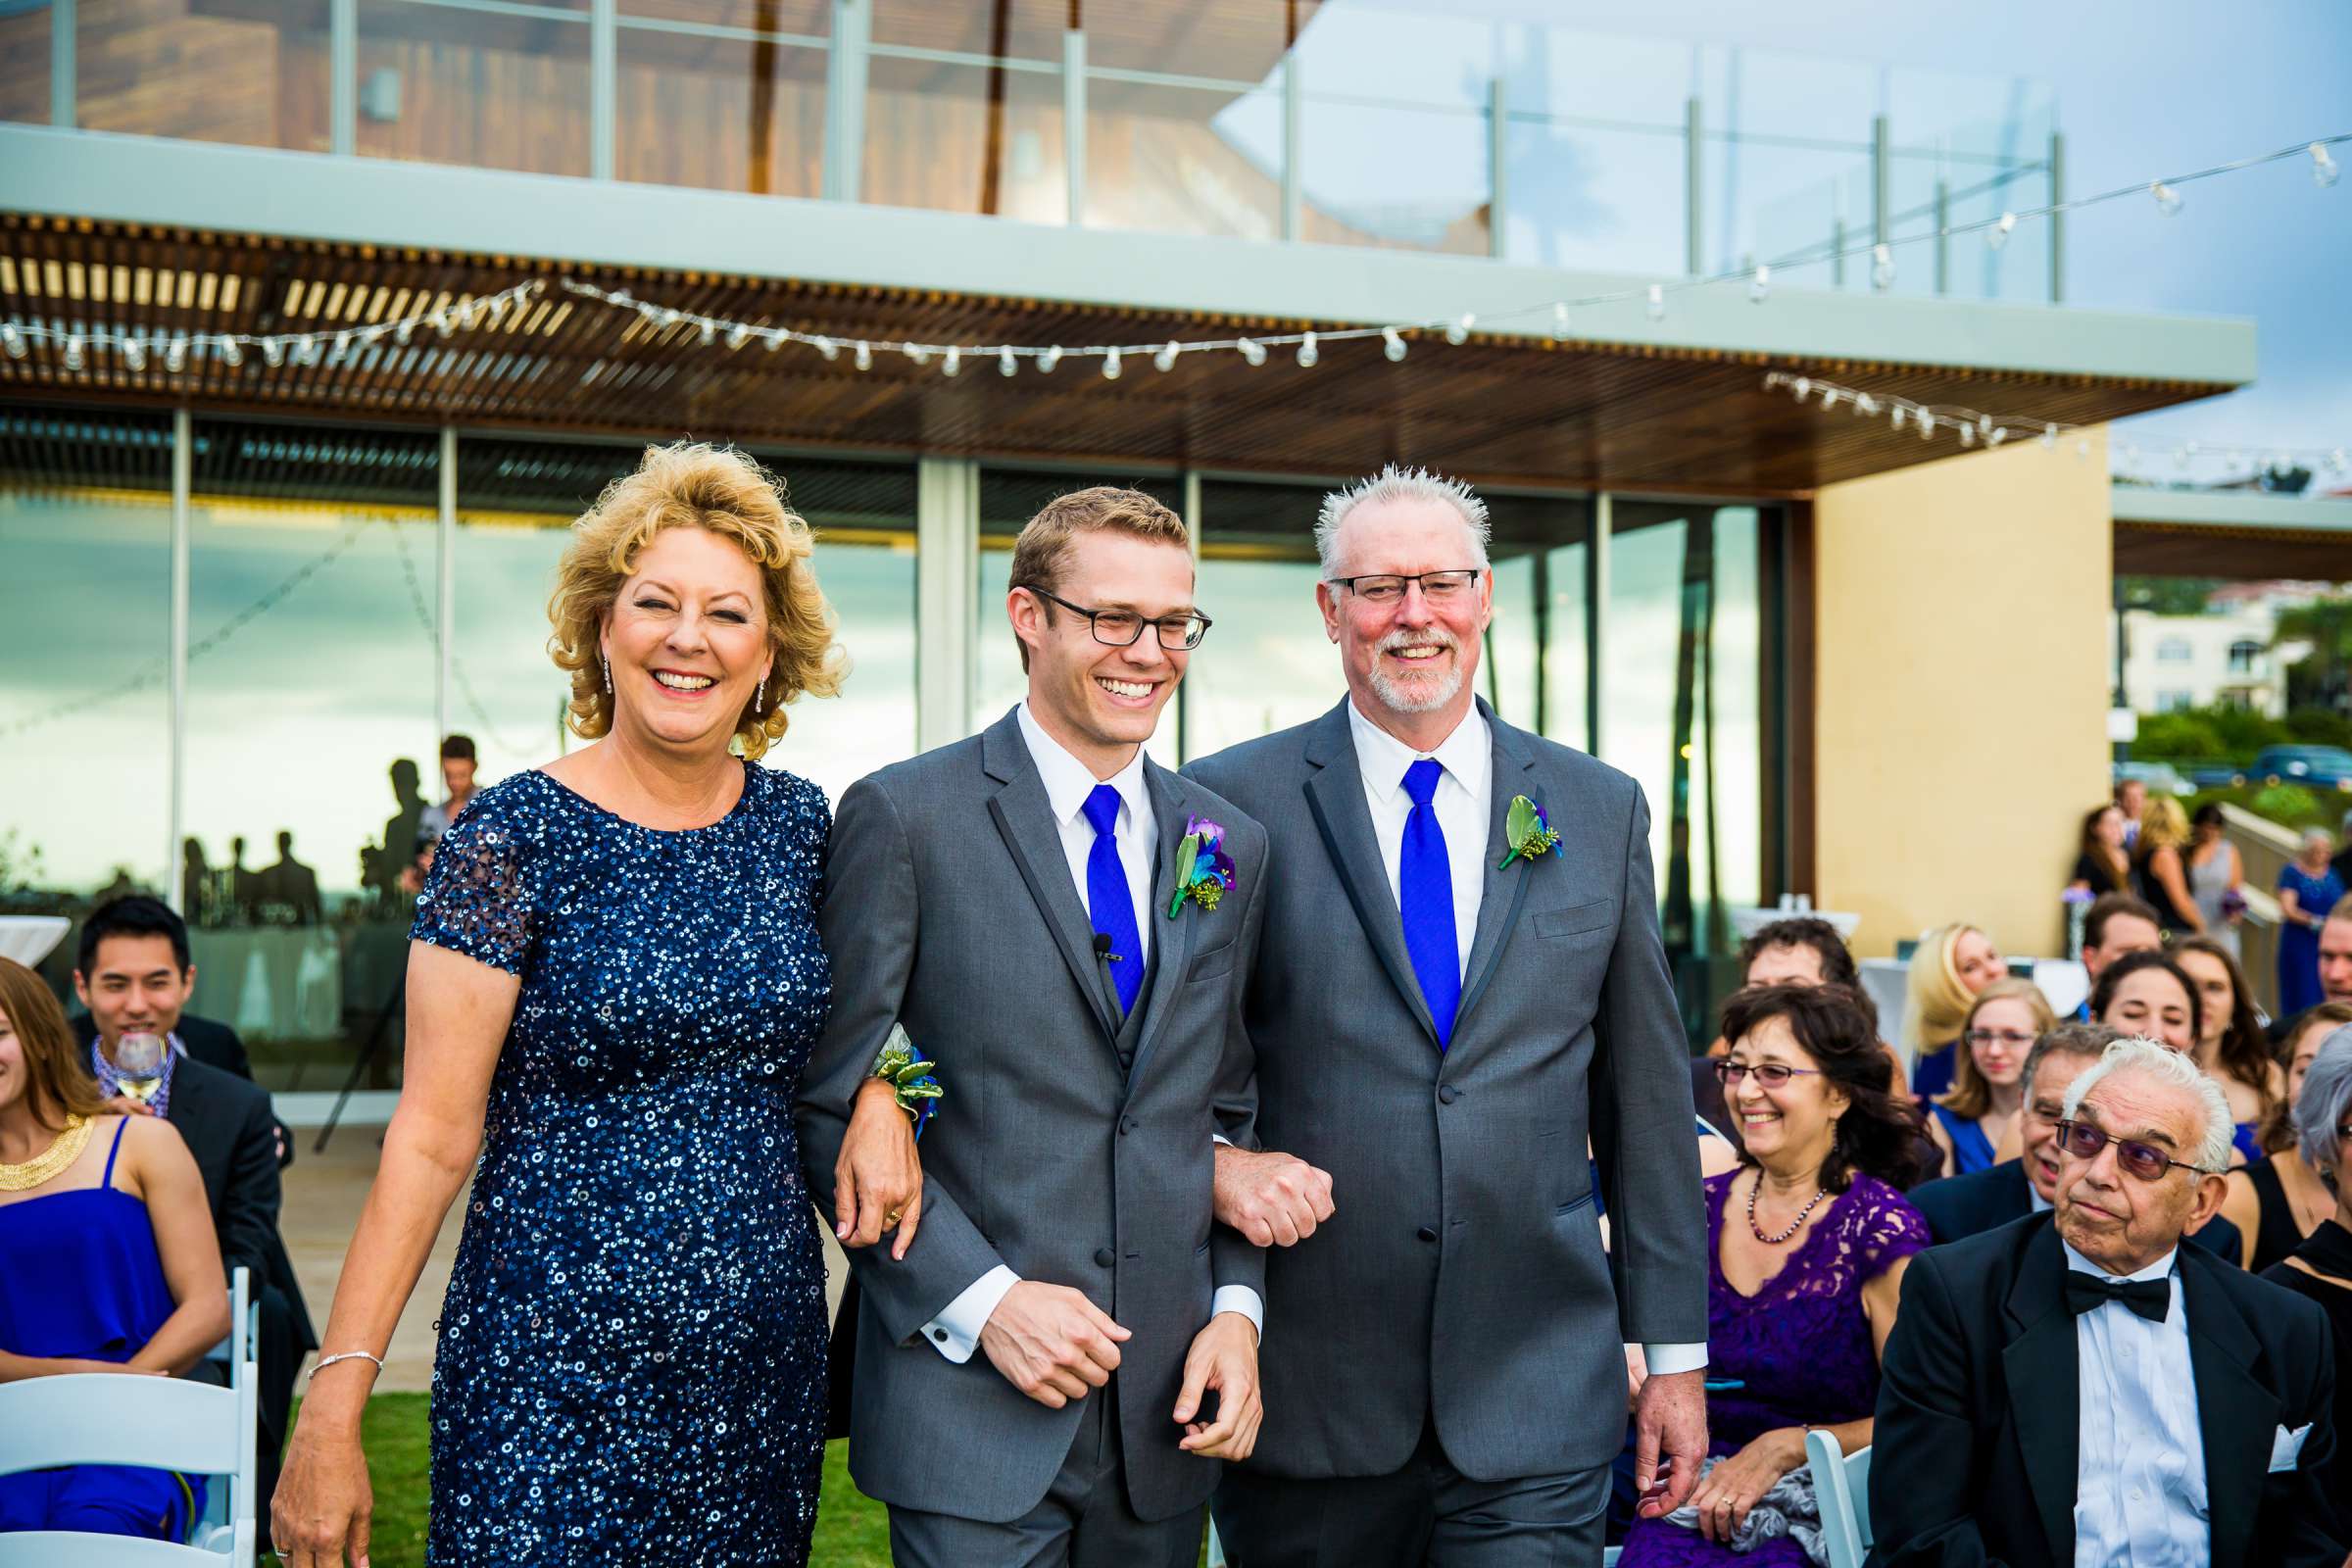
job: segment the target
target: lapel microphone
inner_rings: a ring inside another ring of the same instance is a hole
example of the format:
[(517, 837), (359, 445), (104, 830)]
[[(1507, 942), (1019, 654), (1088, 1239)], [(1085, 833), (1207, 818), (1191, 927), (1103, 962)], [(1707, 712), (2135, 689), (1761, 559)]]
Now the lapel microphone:
[(1119, 956), (1111, 952), (1111, 937), (1105, 933), (1096, 932), (1093, 939), (1093, 949), (1099, 958), (1110, 962), (1122, 961)]

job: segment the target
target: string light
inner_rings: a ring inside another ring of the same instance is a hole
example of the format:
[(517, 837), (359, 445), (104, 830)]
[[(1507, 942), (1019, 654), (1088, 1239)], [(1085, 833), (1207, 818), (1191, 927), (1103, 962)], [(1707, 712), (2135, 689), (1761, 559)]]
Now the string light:
[[(839, 345), (831, 338), (820, 334), (814, 337), (811, 345), (822, 358), (830, 363), (838, 360)], [(791, 341), (788, 334), (779, 333), (779, 342)]]
[(1666, 313), (1664, 284), (1652, 283), (1647, 288), (1645, 312), (1648, 319), (1654, 322), (1662, 320)]
[(1399, 363), (1405, 359), (1408, 351), (1404, 338), (1393, 327), (1383, 328), (1384, 356), (1390, 363)]
[(1557, 344), (1568, 336), (1570, 320), (1569, 307), (1563, 302), (1555, 302), (1552, 309), (1552, 321), (1550, 331), (1550, 339)]
[(220, 356), (223, 364), (232, 368), (241, 366), (243, 359), (243, 350), (238, 340), (232, 337), (220, 340), (218, 346)]
[(1445, 337), (1449, 345), (1459, 346), (1465, 342), (1476, 319), (1474, 313), (1464, 312), (1458, 319), (1446, 326)]
[(2182, 200), (2177, 191), (2162, 179), (2151, 182), (2149, 190), (2161, 215), (2168, 217), (2177, 217), (2182, 206)]
[(730, 327), (726, 335), (726, 343), (730, 351), (740, 350), (750, 341), (751, 329), (748, 325), (739, 322)]
[(1264, 348), (1252, 339), (1245, 337), (1238, 340), (1237, 347), (1245, 362), (1251, 367), (1263, 366), (1266, 356)]
[(14, 321), (0, 324), (0, 349), (4, 349), (9, 358), (20, 360), (26, 358), (27, 348), (25, 335)]
[(184, 370), (187, 354), (187, 340), (182, 336), (175, 336), (168, 343), (165, 353), (166, 369), (175, 374)]
[(2340, 176), (2340, 170), (2324, 143), (2316, 141), (2310, 144), (2309, 150), (2313, 163), (2312, 174), (2316, 184), (2323, 188), (2330, 187), (2337, 183)]
[(873, 359), (870, 343), (859, 341), (855, 346), (853, 360), (855, 368), (860, 371), (867, 371), (872, 368)]
[(1319, 361), (1319, 351), (1316, 333), (1310, 331), (1303, 334), (1297, 352), (1297, 364), (1303, 368), (1313, 368)]
[(1152, 357), (1155, 368), (1163, 373), (1173, 369), (1181, 348), (1177, 342), (1171, 340)]
[(2017, 215), (2013, 212), (2003, 212), (1994, 225), (1986, 231), (1986, 241), (1988, 248), (1996, 251), (2005, 247), (2018, 222)]
[(1017, 374), (1018, 367), (1017, 360), (1009, 346), (1000, 350), (998, 362), (999, 372), (1005, 377), (1011, 377)]
[(769, 330), (762, 334), (764, 351), (772, 354), (782, 349), (790, 340), (779, 330)]
[(942, 371), (945, 376), (955, 377), (959, 373), (961, 350), (955, 346), (950, 346), (945, 352), (942, 362)]
[(1057, 366), (1062, 356), (1062, 350), (1057, 346), (1051, 346), (1037, 356), (1037, 368), (1043, 373), (1051, 373)]
[(65, 368), (70, 371), (78, 371), (82, 369), (84, 362), (83, 353), (83, 340), (77, 335), (67, 337), (62, 354), (62, 362)]
[(121, 352), (124, 368), (134, 373), (142, 371), (145, 368), (147, 356), (144, 346), (135, 337), (122, 341)]
[(916, 344), (903, 344), (901, 348), (906, 359), (918, 368), (926, 367), (930, 359), (930, 352), (926, 347)]
[(1769, 264), (1759, 264), (1755, 269), (1749, 285), (1748, 296), (1751, 303), (1764, 304), (1768, 296), (1771, 270)]
[(285, 351), (283, 343), (275, 338), (269, 338), (262, 341), (263, 357), (268, 367), (274, 368), (282, 365)]
[(1104, 379), (1113, 380), (1119, 378), (1122, 372), (1121, 356), (1118, 348), (1112, 346), (1105, 355), (1102, 368), (1102, 374)]
[(1880, 242), (1873, 246), (1872, 283), (1875, 290), (1885, 292), (1891, 288), (1896, 278), (1896, 270), (1889, 243)]

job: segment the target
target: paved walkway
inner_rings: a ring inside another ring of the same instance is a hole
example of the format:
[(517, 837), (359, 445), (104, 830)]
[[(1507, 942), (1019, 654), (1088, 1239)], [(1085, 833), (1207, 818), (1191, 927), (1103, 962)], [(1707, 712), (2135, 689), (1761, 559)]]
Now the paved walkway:
[[(323, 1154), (313, 1152), (314, 1128), (294, 1128), (300, 1146), (295, 1163), (283, 1173), (282, 1234), (318, 1331), (324, 1337), (336, 1280), (376, 1169), (382, 1126), (345, 1124), (335, 1130)], [(433, 1322), (439, 1317), (456, 1252), (466, 1197), (461, 1189), (395, 1333), (375, 1389), (381, 1392), (429, 1391), (434, 1345)], [(837, 1300), (845, 1264), (829, 1233), (825, 1240), (829, 1301)]]

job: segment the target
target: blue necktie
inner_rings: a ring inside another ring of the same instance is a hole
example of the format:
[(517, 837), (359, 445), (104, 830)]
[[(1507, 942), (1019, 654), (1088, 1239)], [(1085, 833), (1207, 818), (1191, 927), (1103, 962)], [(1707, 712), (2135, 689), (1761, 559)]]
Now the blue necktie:
[(1119, 853), (1114, 831), (1121, 803), (1118, 791), (1109, 784), (1098, 784), (1090, 794), (1082, 809), (1096, 832), (1087, 864), (1087, 894), (1093, 928), (1109, 939), (1110, 949), (1106, 958), (1119, 1000), (1122, 1015), (1131, 1011), (1144, 977), (1142, 944), (1130, 888)]
[(1414, 761), (1401, 782), (1413, 805), (1402, 835), (1399, 879), (1400, 917), (1407, 950), (1436, 1029), (1442, 1053), (1448, 1044), (1461, 990), (1453, 893), (1446, 846), (1432, 802), (1442, 775), (1442, 765), (1432, 758)]

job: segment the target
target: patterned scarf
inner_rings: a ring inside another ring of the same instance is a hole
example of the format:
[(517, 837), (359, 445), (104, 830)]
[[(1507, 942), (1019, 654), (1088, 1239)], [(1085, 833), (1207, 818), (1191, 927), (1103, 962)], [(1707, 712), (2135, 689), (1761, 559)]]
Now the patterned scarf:
[[(166, 1035), (168, 1047), (157, 1091), (149, 1103), (155, 1115), (162, 1118), (168, 1115), (170, 1095), (176, 1061), (185, 1054), (185, 1049), (175, 1033)], [(91, 1065), (103, 1098), (131, 1097), (123, 1086), (122, 1077), (103, 1054), (101, 1038), (93, 1038), (91, 1045)]]

